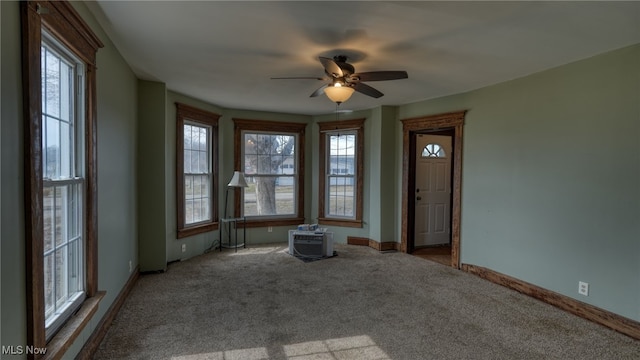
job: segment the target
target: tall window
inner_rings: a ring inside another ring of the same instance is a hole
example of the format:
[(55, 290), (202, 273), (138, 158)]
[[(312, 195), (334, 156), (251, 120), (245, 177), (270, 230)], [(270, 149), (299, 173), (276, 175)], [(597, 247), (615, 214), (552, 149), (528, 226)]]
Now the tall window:
[(363, 152), (364, 133), (363, 128), (364, 120), (354, 120), (320, 123), (320, 172), (319, 187), (320, 193), (319, 200), (319, 223), (339, 226), (362, 227), (362, 219)]
[(82, 96), (84, 92), (84, 67), (81, 61), (67, 52), (57, 41), (47, 34), (43, 34), (41, 53), (42, 92), (43, 180), (44, 264), (45, 323), (48, 338), (54, 333), (71, 312), (77, 309), (84, 299), (84, 211), (85, 168), (82, 153), (84, 141), (83, 131), (84, 127), (83, 105)]
[(217, 123), (219, 115), (200, 110), (184, 104), (176, 103), (177, 123), (177, 200), (178, 238), (189, 236), (199, 233), (215, 230), (217, 223), (217, 198), (216, 193), (217, 185)]
[(269, 222), (273, 224), (298, 224), (303, 218), (303, 166), (304, 130), (307, 124), (263, 121), (242, 120), (234, 119), (236, 128), (236, 168), (244, 172), (249, 187), (240, 190), (244, 190), (238, 209), (241, 213), (235, 214), (245, 216), (250, 224)]
[(73, 343), (96, 310), (104, 292), (98, 291), (97, 242), (97, 195), (96, 71), (96, 52), (103, 45), (68, 2), (26, 1), (21, 3), (23, 51), (23, 92), (25, 124), (25, 205), (27, 328), (27, 344), (37, 347), (48, 347), (47, 356), (58, 357)]

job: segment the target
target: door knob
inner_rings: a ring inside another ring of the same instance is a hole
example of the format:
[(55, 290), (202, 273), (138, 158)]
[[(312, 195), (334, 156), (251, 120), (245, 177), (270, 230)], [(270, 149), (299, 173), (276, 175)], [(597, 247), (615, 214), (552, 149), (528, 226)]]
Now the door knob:
[(419, 196), (418, 195), (417, 200), (421, 200), (421, 197)]

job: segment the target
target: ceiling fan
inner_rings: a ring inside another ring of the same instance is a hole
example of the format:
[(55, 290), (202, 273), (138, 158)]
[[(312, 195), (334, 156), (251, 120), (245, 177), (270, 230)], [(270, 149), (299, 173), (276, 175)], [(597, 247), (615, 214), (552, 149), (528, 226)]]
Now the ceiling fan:
[(344, 55), (335, 55), (333, 59), (325, 57), (318, 57), (324, 69), (326, 76), (322, 77), (273, 77), (270, 79), (311, 79), (329, 81), (329, 83), (323, 85), (312, 93), (309, 97), (314, 97), (318, 96), (324, 92), (331, 100), (339, 104), (345, 101), (351, 96), (354, 91), (376, 98), (381, 98), (384, 94), (378, 90), (364, 83), (366, 81), (381, 81), (403, 79), (408, 78), (407, 71), (377, 71), (356, 73), (354, 66), (346, 62), (348, 57)]

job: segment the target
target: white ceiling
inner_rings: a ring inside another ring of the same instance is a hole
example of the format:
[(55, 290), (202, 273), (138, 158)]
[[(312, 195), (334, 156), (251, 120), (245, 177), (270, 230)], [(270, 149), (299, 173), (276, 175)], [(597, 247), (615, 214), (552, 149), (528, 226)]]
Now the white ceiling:
[(477, 2), (287, 1), (226, 2), (216, 1), (99, 1), (87, 4), (111, 39), (139, 78), (164, 82), (169, 89), (222, 107), (315, 115), (334, 112), (336, 106), (323, 95), (312, 99), (308, 96), (324, 82), (316, 80), (270, 80), (273, 76), (324, 76), (318, 56), (348, 55), (357, 72), (384, 70), (407, 70), (409, 79), (367, 83), (386, 94), (377, 100), (358, 93), (339, 107), (353, 111), (382, 105), (399, 105), (462, 92), (520, 77), (546, 69), (640, 42), (640, 2)]

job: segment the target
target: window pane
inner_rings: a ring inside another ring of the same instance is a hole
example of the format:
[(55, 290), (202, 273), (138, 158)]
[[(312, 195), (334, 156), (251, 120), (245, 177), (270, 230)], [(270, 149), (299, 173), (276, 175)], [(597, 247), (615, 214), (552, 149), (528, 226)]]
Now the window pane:
[(50, 187), (45, 187), (43, 190), (43, 210), (44, 244), (44, 251), (47, 252), (53, 250), (54, 232), (54, 189)]
[(193, 197), (196, 198), (200, 198), (201, 196), (201, 186), (200, 181), (201, 177), (199, 176), (193, 176), (193, 187), (192, 185), (193, 193)]
[(201, 216), (203, 221), (206, 220), (210, 220), (209, 202), (209, 198), (207, 197), (203, 197), (201, 204)]
[(82, 193), (82, 183), (72, 185), (69, 203), (70, 204), (69, 209), (70, 209), (69, 214), (69, 238), (77, 238), (82, 236), (82, 205), (81, 201)]
[(43, 75), (45, 86), (45, 92), (43, 95), (43, 99), (45, 106), (43, 111), (51, 116), (58, 117), (60, 116), (60, 83), (61, 79), (60, 74), (60, 61), (58, 56), (50, 51), (45, 51), (45, 71)]
[(194, 214), (193, 207), (193, 200), (191, 199), (186, 199), (185, 202), (185, 222), (186, 224), (190, 224), (194, 222), (193, 217), (193, 212)]
[(72, 157), (71, 140), (72, 142), (71, 126), (65, 122), (61, 122), (60, 125), (60, 178), (70, 178), (73, 176), (72, 169)]
[(183, 169), (184, 173), (191, 173), (191, 151), (185, 148), (184, 153), (183, 165)]
[(67, 254), (66, 249), (67, 248), (63, 247), (56, 250), (55, 253), (55, 297), (56, 307), (58, 308), (62, 307), (67, 299), (68, 292), (67, 291), (67, 274), (68, 276), (67, 267)]
[(82, 288), (81, 282), (82, 280), (82, 272), (81, 267), (82, 263), (81, 258), (81, 242), (77, 239), (69, 244), (68, 248), (69, 256), (68, 254), (69, 262), (68, 266), (69, 268), (69, 294), (73, 294), (83, 289)]
[(208, 167), (209, 169), (208, 163), (209, 163), (208, 159), (208, 155), (206, 151), (201, 151), (199, 154), (199, 172), (202, 173), (208, 173)]
[(188, 124), (185, 124), (183, 128), (184, 130), (183, 139), (184, 149), (191, 149), (192, 145), (191, 136), (192, 127)]
[(45, 78), (41, 83), (41, 95), (42, 93), (41, 100), (41, 104), (42, 112), (45, 113), (47, 112), (46, 103), (47, 96), (46, 95), (46, 84), (47, 86), (46, 75), (47, 54), (47, 50), (45, 47), (41, 47), (41, 65), (40, 63), (41, 69), (41, 74), (45, 74), (41, 76), (45, 77)]
[(193, 222), (197, 222), (201, 221), (201, 199), (199, 198), (195, 198), (193, 201)]
[(355, 144), (356, 142), (355, 135), (329, 135), (330, 149), (330, 174), (336, 174), (351, 175), (355, 174)]
[(276, 193), (276, 211), (278, 215), (295, 214), (295, 181), (294, 177), (290, 176), (281, 176), (277, 178)]
[(195, 196), (199, 199), (199, 203), (194, 203), (194, 207), (199, 207), (198, 211), (195, 212), (200, 215), (194, 215), (194, 222), (199, 222), (211, 220), (211, 215), (210, 207), (211, 205), (209, 196), (210, 180), (210, 175), (200, 175), (195, 178), (194, 184), (194, 188), (198, 189), (194, 191), (198, 194)]
[(297, 171), (295, 157), (295, 152), (297, 136), (290, 134), (276, 134), (243, 132), (243, 157), (245, 174), (249, 187), (244, 189), (243, 206), (243, 215), (248, 216), (288, 216), (297, 214), (297, 201), (295, 197), (297, 193)]
[(67, 241), (67, 228), (68, 222), (67, 213), (68, 209), (67, 186), (61, 186), (59, 187), (55, 187), (54, 207), (55, 235), (55, 243), (57, 247), (63, 244)]
[(73, 70), (71, 66), (64, 62), (60, 62), (60, 82), (59, 80), (60, 87), (59, 89), (60, 93), (60, 119), (68, 123), (72, 121), (73, 111), (73, 101), (72, 97), (73, 93)]
[(54, 270), (54, 253), (44, 255), (44, 286), (45, 308), (45, 317), (49, 317), (55, 311), (54, 294)]
[(191, 173), (198, 173), (199, 171), (198, 164), (199, 156), (197, 151), (194, 150), (189, 152), (191, 152), (191, 163), (190, 167), (191, 169)]
[(45, 174), (44, 175), (45, 178), (55, 179), (59, 178), (60, 160), (59, 162), (60, 154), (60, 134), (58, 121), (49, 117), (45, 117), (46, 126), (43, 133), (43, 136), (45, 140), (43, 143), (45, 147), (44, 151), (46, 162), (44, 165)]
[(191, 224), (211, 220), (210, 198), (209, 196), (211, 184), (210, 177), (209, 175), (185, 175), (184, 181), (185, 185), (185, 224)]
[(211, 187), (210, 183), (210, 179), (209, 176), (201, 176), (201, 184), (200, 193), (203, 197), (207, 197), (210, 195), (209, 188)]
[(257, 155), (251, 155), (251, 154), (245, 156), (245, 165), (244, 169), (245, 175), (253, 175), (257, 173), (256, 163), (257, 165), (257, 162), (258, 164)]
[(328, 206), (327, 212), (329, 216), (352, 217), (354, 216), (355, 202), (355, 194), (354, 177), (329, 177)]
[(269, 155), (258, 155), (257, 173), (260, 174), (271, 174), (273, 173), (272, 169), (272, 165), (271, 156)]
[(202, 151), (206, 153), (207, 149), (207, 141), (208, 143), (207, 134), (207, 129), (202, 127), (198, 127), (199, 133), (199, 150)]
[(325, 215), (328, 217), (338, 217), (355, 218), (356, 192), (355, 184), (356, 166), (356, 154), (357, 136), (353, 133), (346, 134), (327, 134), (327, 141), (328, 145), (327, 154), (327, 180), (325, 192), (326, 204)]
[(193, 175), (185, 175), (184, 179), (184, 183), (185, 189), (184, 188), (185, 198), (188, 199), (192, 199), (193, 197)]
[(252, 179), (248, 179), (249, 187), (245, 189), (244, 206), (244, 212), (245, 216), (261, 216), (290, 215), (295, 214), (295, 197), (296, 189), (295, 178), (292, 176), (276, 176), (272, 177), (257, 177)]

